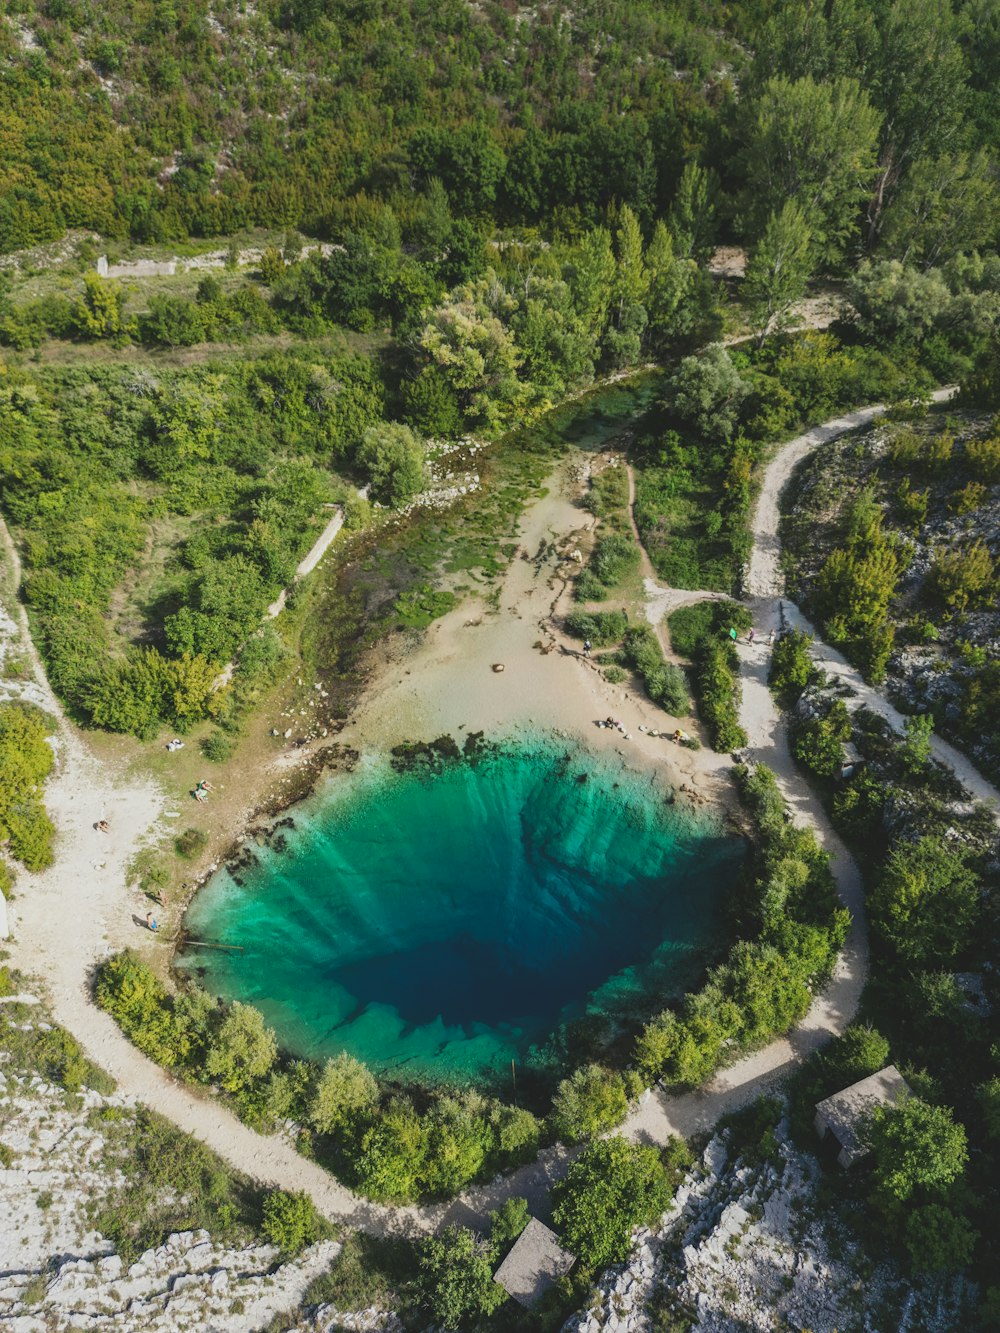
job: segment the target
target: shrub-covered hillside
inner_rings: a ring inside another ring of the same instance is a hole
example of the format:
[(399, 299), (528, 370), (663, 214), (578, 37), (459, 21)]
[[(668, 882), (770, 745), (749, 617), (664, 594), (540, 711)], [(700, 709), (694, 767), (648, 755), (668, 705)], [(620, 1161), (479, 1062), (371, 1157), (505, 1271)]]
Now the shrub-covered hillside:
[(771, 253), (795, 256), (789, 229), (807, 226), (815, 259), (828, 265), (880, 245), (902, 260), (928, 267), (993, 239), (998, 218), (990, 154), (996, 135), (1000, 19), (995, 0), (898, 0), (725, 4), (712, 0), (519, 4), (454, 0), (264, 0), (255, 6), (232, 0), (13, 0), (0, 21), (0, 109), (4, 130), (0, 169), (0, 251), (54, 238), (73, 225), (147, 241), (232, 233), (248, 226), (299, 227), (324, 236), (358, 225), (373, 198), (393, 201), (400, 211), (436, 178), (459, 217), (569, 229), (599, 221), (610, 203), (631, 205), (646, 228), (673, 203), (679, 204), (692, 252), (710, 242), (714, 215), (751, 243), (768, 234)]

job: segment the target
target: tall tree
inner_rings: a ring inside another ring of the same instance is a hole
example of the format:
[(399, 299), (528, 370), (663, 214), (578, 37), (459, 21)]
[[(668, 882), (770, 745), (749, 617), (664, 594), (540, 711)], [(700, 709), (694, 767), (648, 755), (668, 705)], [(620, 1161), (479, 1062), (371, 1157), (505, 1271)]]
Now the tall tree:
[(968, 97), (967, 84), (968, 68), (958, 39), (961, 27), (949, 0), (898, 0), (876, 9), (877, 44), (868, 80), (874, 104), (882, 116), (877, 173), (867, 212), (867, 244), (874, 245), (880, 236), (886, 209), (896, 189), (919, 157), (932, 153), (940, 155), (957, 146)]
[(803, 294), (814, 267), (811, 245), (811, 234), (803, 210), (794, 199), (788, 199), (778, 214), (772, 214), (768, 221), (763, 236), (751, 255), (742, 290), (757, 345), (761, 346), (768, 335), (778, 330), (786, 323), (792, 306)]
[(812, 235), (815, 254), (819, 262), (836, 260), (857, 228), (862, 200), (869, 194), (876, 169), (876, 155), (880, 118), (856, 80), (844, 77), (820, 84), (808, 76), (793, 81), (780, 76), (769, 81), (747, 111), (745, 120), (747, 184), (743, 210), (752, 236), (762, 237), (768, 220), (790, 199), (798, 204)]
[(883, 241), (890, 254), (905, 263), (916, 263), (925, 268), (944, 264), (959, 254), (988, 247), (995, 242), (1000, 211), (995, 167), (986, 154), (961, 152), (918, 159), (884, 214)]
[(676, 195), (670, 212), (669, 229), (677, 255), (682, 258), (690, 258), (702, 263), (711, 254), (716, 233), (716, 211), (715, 198), (718, 191), (718, 180), (714, 173), (690, 161), (684, 168), (679, 181)]

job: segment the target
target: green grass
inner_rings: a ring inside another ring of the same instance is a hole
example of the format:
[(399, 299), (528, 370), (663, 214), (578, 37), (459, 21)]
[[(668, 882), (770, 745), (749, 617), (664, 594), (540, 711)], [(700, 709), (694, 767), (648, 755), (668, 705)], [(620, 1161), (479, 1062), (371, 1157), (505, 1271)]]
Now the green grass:
[(732, 593), (736, 590), (739, 568), (727, 541), (709, 531), (709, 517), (716, 509), (721, 498), (719, 486), (674, 469), (646, 467), (636, 470), (635, 520), (645, 547), (656, 572), (671, 587)]
[(116, 1107), (92, 1113), (105, 1142), (103, 1165), (105, 1178), (120, 1180), (91, 1210), (94, 1225), (113, 1245), (127, 1267), (145, 1250), (162, 1244), (170, 1233), (205, 1228), (218, 1244), (245, 1245), (259, 1233), (262, 1201), (260, 1187), (229, 1168), (205, 1146), (174, 1128), (164, 1117), (143, 1108), (123, 1115)]

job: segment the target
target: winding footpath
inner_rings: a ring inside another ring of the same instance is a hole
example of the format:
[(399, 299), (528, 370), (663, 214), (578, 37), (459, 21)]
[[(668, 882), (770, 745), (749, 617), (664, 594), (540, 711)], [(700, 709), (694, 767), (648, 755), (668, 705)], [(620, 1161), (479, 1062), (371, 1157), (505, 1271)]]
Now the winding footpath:
[[(42, 976), (55, 1019), (73, 1033), (89, 1056), (117, 1079), (121, 1091), (155, 1110), (210, 1147), (229, 1164), (266, 1185), (307, 1192), (326, 1218), (376, 1234), (424, 1234), (448, 1222), (482, 1223), (489, 1211), (511, 1195), (524, 1194), (536, 1215), (547, 1216), (550, 1185), (563, 1174), (574, 1153), (560, 1147), (544, 1151), (531, 1165), (443, 1205), (397, 1208), (373, 1204), (356, 1196), (298, 1153), (286, 1138), (256, 1134), (207, 1094), (183, 1084), (141, 1054), (91, 999), (91, 969), (120, 944), (117, 923), (129, 905), (144, 917), (145, 901), (126, 885), (126, 863), (135, 853), (137, 830), (151, 835), (162, 815), (162, 795), (151, 782), (114, 776), (111, 765), (93, 758), (62, 714), (34, 649), (22, 606), (13, 607), (49, 710), (58, 720), (59, 773), (50, 783), (45, 799), (59, 832), (60, 863), (44, 873), (24, 877), (25, 887), (15, 903), (13, 962), (29, 975)], [(791, 760), (784, 724), (766, 685), (768, 650), (759, 642), (740, 646), (743, 683), (742, 719), (754, 758), (772, 768), (796, 822), (813, 829), (829, 854), (840, 893), (854, 920), (850, 935), (832, 981), (794, 1032), (741, 1059), (696, 1093), (674, 1096), (652, 1089), (621, 1130), (633, 1139), (658, 1144), (711, 1127), (720, 1116), (749, 1102), (854, 1018), (869, 961), (861, 875)], [(798, 461), (834, 436), (867, 424), (885, 409), (873, 407), (841, 417), (782, 446), (768, 466), (754, 520), (748, 588), (761, 637), (784, 616), (799, 624), (797, 608), (780, 598), (779, 495)], [(819, 664), (848, 680), (862, 697), (897, 726), (899, 715), (818, 639), (813, 649)], [(952, 748), (937, 744), (934, 751), (980, 799), (1000, 804), (1000, 795)], [(658, 588), (644, 552), (648, 615), (658, 628), (666, 608), (699, 598), (700, 594)], [(19, 583), (18, 558), (6, 528), (0, 521), (0, 541)], [(112, 823), (110, 835), (97, 834), (92, 825), (104, 816)]]

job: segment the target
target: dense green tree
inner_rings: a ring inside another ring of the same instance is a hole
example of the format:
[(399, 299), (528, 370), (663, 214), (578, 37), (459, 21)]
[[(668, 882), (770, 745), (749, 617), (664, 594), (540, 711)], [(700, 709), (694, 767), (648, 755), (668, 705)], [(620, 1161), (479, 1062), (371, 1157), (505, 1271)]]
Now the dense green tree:
[(758, 346), (762, 346), (768, 335), (781, 329), (787, 320), (794, 304), (802, 297), (813, 268), (811, 234), (803, 210), (793, 198), (786, 201), (779, 213), (770, 215), (760, 240), (751, 253), (741, 294), (746, 306)]
[(693, 425), (703, 437), (711, 441), (730, 438), (735, 429), (741, 405), (749, 392), (749, 386), (734, 365), (728, 352), (721, 344), (713, 344), (698, 355), (684, 358), (670, 381), (666, 404), (670, 412), (684, 422)]
[(588, 1267), (596, 1269), (624, 1260), (630, 1248), (632, 1231), (636, 1226), (653, 1224), (667, 1206), (671, 1194), (665, 1171), (656, 1149), (614, 1136), (591, 1144), (571, 1166), (566, 1177), (553, 1188), (553, 1218), (565, 1244)]
[(345, 1052), (325, 1062), (309, 1106), (309, 1121), (320, 1133), (329, 1134), (344, 1130), (377, 1105), (379, 1094), (378, 1082), (365, 1065)]
[(873, 1177), (875, 1198), (888, 1208), (907, 1204), (912, 1198), (941, 1193), (960, 1177), (965, 1167), (968, 1155), (965, 1129), (947, 1108), (930, 1104), (918, 1097), (907, 1097), (898, 1105), (880, 1105), (873, 1110), (865, 1133), (874, 1160)]
[(898, 260), (864, 261), (851, 276), (847, 285), (847, 294), (857, 314), (858, 327), (866, 337), (914, 342), (925, 337), (947, 310), (951, 301), (951, 294), (943, 277), (937, 270), (921, 271), (914, 267), (906, 267)]
[(421, 344), (449, 383), (470, 423), (489, 431), (496, 430), (508, 420), (513, 410), (524, 398), (525, 390), (517, 375), (520, 356), (513, 337), (505, 322), (512, 312), (514, 304), (495, 274), (491, 272), (474, 284), (458, 289), (441, 305), (432, 312), (420, 338)]
[(408, 1200), (415, 1197), (423, 1169), (426, 1147), (423, 1126), (411, 1103), (403, 1098), (394, 1098), (363, 1136), (356, 1166), (359, 1184), (370, 1197), (381, 1200)]
[(882, 936), (906, 962), (923, 966), (948, 962), (966, 946), (979, 913), (979, 890), (976, 875), (965, 863), (960, 847), (926, 834), (914, 843), (897, 843), (887, 858), (878, 884), (870, 899), (873, 921)]
[(692, 260), (698, 263), (704, 262), (712, 252), (716, 231), (716, 198), (719, 183), (714, 174), (695, 162), (688, 162), (681, 173), (669, 218), (669, 230), (676, 254), (683, 260)]
[(234, 1001), (228, 1012), (207, 1055), (204, 1066), (206, 1075), (215, 1080), (228, 1092), (239, 1093), (250, 1084), (266, 1075), (276, 1060), (277, 1046), (274, 1031), (266, 1027), (263, 1016), (257, 1008)]
[(420, 1300), (436, 1324), (449, 1329), (461, 1329), (494, 1312), (508, 1297), (503, 1288), (493, 1280), (493, 1247), (467, 1227), (450, 1226), (439, 1236), (427, 1237), (420, 1245), (417, 1285)]
[(571, 1076), (561, 1081), (553, 1098), (553, 1120), (557, 1132), (563, 1140), (570, 1143), (594, 1137), (620, 1123), (624, 1119), (628, 1109), (628, 1102), (622, 1078), (618, 1073), (596, 1064), (590, 1064), (577, 1069)]
[(745, 116), (747, 194), (745, 207), (752, 237), (763, 237), (769, 217), (779, 214), (789, 200), (798, 205), (811, 236), (813, 252), (822, 263), (838, 259), (858, 224), (858, 211), (874, 180), (880, 117), (856, 79), (841, 77), (820, 83), (808, 76), (793, 80), (779, 76), (768, 81), (757, 98), (748, 103)]
[(423, 446), (411, 428), (401, 423), (387, 422), (369, 428), (365, 433), (358, 454), (358, 462), (368, 475), (372, 499), (396, 508), (402, 507), (420, 491), (426, 482), (427, 474)]
[(957, 1273), (970, 1264), (979, 1234), (963, 1216), (947, 1206), (939, 1203), (929, 1203), (914, 1209), (907, 1214), (905, 1224), (905, 1244), (913, 1267), (916, 1271)]
[(74, 308), (74, 318), (76, 326), (81, 335), (88, 338), (116, 340), (127, 339), (132, 329), (124, 314), (125, 293), (120, 283), (102, 278), (95, 272), (87, 272), (84, 277), (84, 293)]
[(918, 159), (902, 182), (885, 212), (882, 228), (882, 242), (888, 253), (905, 264), (916, 264), (924, 268), (945, 264), (960, 254), (989, 246), (996, 238), (1000, 209), (995, 169), (985, 153), (958, 153)]

